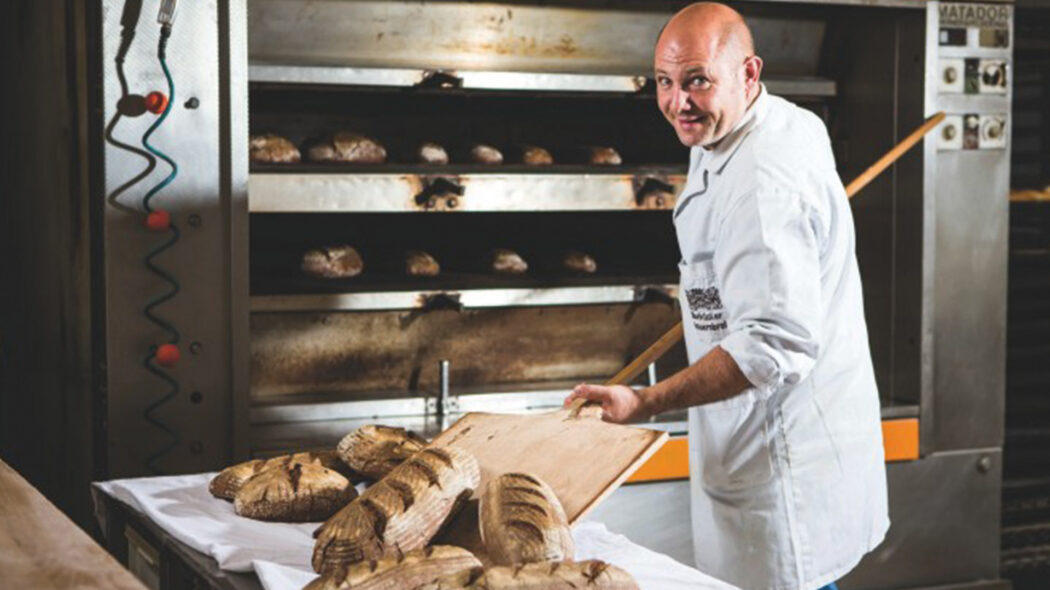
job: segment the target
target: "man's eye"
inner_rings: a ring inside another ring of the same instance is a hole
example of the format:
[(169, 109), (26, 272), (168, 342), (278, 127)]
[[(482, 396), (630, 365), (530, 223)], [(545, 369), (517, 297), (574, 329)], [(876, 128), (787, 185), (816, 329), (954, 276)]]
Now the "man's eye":
[(709, 84), (709, 80), (705, 77), (697, 76), (699, 77), (694, 77), (689, 80), (689, 86), (696, 88), (704, 88)]
[(658, 77), (656, 78), (656, 82), (659, 86), (663, 87), (667, 87), (670, 86), (670, 79), (665, 77)]

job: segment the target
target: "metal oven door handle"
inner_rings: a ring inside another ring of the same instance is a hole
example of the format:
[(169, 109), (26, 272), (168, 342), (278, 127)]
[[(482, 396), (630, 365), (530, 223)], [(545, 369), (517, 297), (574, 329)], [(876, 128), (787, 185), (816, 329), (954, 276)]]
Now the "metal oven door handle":
[(457, 206), (457, 197), (462, 197), (465, 192), (465, 188), (455, 180), (444, 177), (437, 177), (430, 180), (424, 180), (424, 186), (420, 193), (415, 196), (415, 201), (417, 205), (425, 209), (433, 209), (437, 207), (439, 198), (444, 198), (446, 208), (453, 209)]
[(453, 73), (439, 70), (424, 70), (421, 80), (414, 85), (419, 88), (457, 89), (463, 87), (463, 79)]

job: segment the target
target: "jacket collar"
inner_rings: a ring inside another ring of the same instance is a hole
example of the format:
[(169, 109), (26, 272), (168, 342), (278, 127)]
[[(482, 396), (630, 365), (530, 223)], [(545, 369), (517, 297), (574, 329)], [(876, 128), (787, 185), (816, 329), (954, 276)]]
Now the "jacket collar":
[(730, 132), (711, 149), (700, 147), (701, 154), (700, 163), (701, 167), (716, 174), (721, 174), (728, 163), (736, 152), (742, 145), (745, 139), (763, 118), (768, 108), (768, 94), (764, 85), (760, 83), (759, 95)]

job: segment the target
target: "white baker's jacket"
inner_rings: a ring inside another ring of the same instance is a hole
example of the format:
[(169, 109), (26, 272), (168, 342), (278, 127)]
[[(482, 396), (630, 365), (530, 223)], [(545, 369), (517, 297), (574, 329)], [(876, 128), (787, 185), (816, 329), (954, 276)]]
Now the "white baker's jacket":
[(817, 116), (767, 92), (763, 86), (759, 97), (732, 132), (713, 149), (692, 148), (688, 181), (675, 206), (674, 221), (682, 255), (680, 294), (689, 360), (693, 364), (718, 344), (733, 358), (753, 386), (736, 397), (689, 409), (690, 472), (694, 545), (698, 569), (745, 589), (816, 589), (840, 578), (883, 539), (889, 525), (879, 404), (865, 324), (851, 210), (836, 170), (826, 129)]

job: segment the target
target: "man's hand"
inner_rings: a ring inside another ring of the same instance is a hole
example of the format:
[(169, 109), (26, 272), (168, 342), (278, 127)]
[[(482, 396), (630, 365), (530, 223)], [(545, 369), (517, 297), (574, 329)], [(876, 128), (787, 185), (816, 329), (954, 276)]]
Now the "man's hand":
[(625, 423), (640, 420), (651, 416), (638, 392), (629, 387), (621, 385), (606, 386), (585, 384), (578, 384), (565, 400), (565, 406), (569, 405), (578, 398), (583, 398), (589, 401), (600, 402), (603, 410), (603, 420), (616, 423)]

